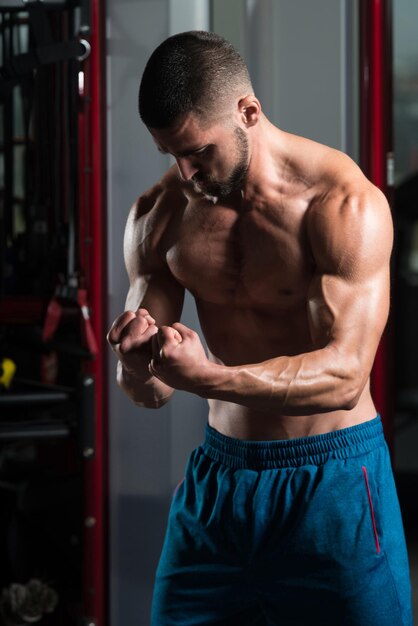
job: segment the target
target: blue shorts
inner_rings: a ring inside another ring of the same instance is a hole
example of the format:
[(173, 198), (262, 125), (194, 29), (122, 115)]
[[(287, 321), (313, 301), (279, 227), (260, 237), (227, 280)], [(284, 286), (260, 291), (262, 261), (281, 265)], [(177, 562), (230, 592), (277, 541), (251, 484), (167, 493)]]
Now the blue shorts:
[(389, 457), (380, 421), (379, 417), (363, 424), (322, 435), (284, 441), (258, 442), (236, 440), (222, 435), (208, 426), (205, 443), (192, 453), (185, 477), (173, 497), (165, 541), (156, 577), (152, 614), (153, 626), (407, 626), (412, 626), (411, 597), (407, 555), (400, 511)]

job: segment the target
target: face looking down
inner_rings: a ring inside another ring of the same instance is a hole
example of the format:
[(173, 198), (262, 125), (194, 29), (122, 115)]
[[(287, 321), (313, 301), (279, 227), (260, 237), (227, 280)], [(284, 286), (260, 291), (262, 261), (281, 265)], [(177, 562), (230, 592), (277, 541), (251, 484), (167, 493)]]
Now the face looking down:
[(247, 172), (249, 159), (248, 139), (244, 130), (237, 125), (214, 124), (209, 127), (204, 127), (194, 115), (188, 115), (180, 123), (169, 129), (149, 129), (152, 135), (159, 151), (165, 154), (170, 154), (175, 158), (181, 179), (190, 182), (196, 192), (209, 196), (221, 197), (226, 196), (241, 188)]

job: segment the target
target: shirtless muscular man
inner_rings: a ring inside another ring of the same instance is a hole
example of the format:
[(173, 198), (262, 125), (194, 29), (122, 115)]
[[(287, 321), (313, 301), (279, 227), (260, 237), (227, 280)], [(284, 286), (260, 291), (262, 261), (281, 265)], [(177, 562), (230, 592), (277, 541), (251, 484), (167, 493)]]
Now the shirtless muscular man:
[[(173, 497), (166, 537), (156, 577), (152, 616), (152, 626), (232, 625), (323, 626), (412, 626), (408, 565), (401, 519), (385, 440), (369, 387), (370, 372), (389, 309), (389, 265), (393, 236), (390, 210), (383, 194), (367, 180), (355, 163), (346, 154), (276, 128), (263, 114), (242, 58), (228, 42), (213, 33), (192, 31), (168, 38), (151, 55), (141, 81), (138, 111), (160, 151), (173, 156), (176, 162), (158, 182), (135, 202), (128, 218), (123, 251), (130, 282), (125, 311), (115, 321), (107, 338), (118, 359), (117, 383), (138, 406), (159, 408), (179, 388), (208, 399), (209, 413), (205, 442), (190, 457), (185, 479)], [(196, 332), (180, 323), (185, 288), (194, 296), (207, 350)]]

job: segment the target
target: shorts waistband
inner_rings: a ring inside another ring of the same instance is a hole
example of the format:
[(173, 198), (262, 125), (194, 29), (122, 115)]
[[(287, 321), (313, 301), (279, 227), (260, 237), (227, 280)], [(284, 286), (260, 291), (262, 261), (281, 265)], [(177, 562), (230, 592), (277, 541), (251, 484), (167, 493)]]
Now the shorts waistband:
[(207, 424), (206, 437), (203, 447), (204, 453), (212, 459), (234, 468), (260, 469), (269, 469), (310, 464), (319, 465), (331, 458), (343, 459), (366, 453), (382, 445), (386, 445), (380, 415), (373, 419), (355, 426), (323, 434), (287, 440), (257, 441), (239, 440), (223, 435)]

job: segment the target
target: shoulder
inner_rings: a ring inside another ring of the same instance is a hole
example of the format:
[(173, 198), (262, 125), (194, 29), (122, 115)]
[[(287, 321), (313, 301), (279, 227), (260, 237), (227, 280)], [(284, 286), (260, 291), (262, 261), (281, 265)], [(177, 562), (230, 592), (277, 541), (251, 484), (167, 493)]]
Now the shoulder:
[(308, 222), (313, 228), (326, 226), (333, 227), (333, 220), (367, 219), (372, 222), (391, 224), (391, 212), (386, 198), (382, 192), (368, 180), (359, 167), (348, 155), (336, 149), (303, 137), (286, 133), (286, 142), (289, 153), (293, 171), (299, 179), (303, 180), (309, 189), (310, 200), (308, 210)]
[(185, 194), (184, 187), (176, 175), (174, 169), (170, 168), (163, 178), (140, 196), (134, 203), (131, 208), (129, 213), (126, 227), (125, 238), (135, 237), (135, 246), (140, 245), (152, 233), (161, 235), (170, 223), (186, 205), (188, 200)]
[(332, 172), (324, 182), (317, 190), (308, 209), (308, 218), (310, 225), (314, 228), (319, 226), (322, 228), (333, 227), (334, 220), (341, 225), (345, 222), (355, 223), (360, 221), (364, 225), (365, 220), (371, 226), (375, 224), (380, 226), (384, 223), (391, 224), (391, 212), (385, 195), (360, 173), (354, 170), (351, 176), (346, 170), (342, 176)]
[(176, 208), (181, 208), (187, 201), (185, 190), (183, 185), (175, 172), (175, 168), (171, 167), (161, 179), (139, 197), (134, 203), (131, 208), (128, 219), (131, 223), (144, 222), (151, 218), (155, 218), (156, 215), (161, 216), (170, 212), (175, 212)]
[(375, 268), (389, 263), (393, 242), (393, 228), (391, 211), (384, 194), (365, 177), (356, 164), (340, 152), (339, 161), (335, 170), (330, 169), (329, 178), (314, 198), (307, 212), (307, 223), (309, 239), (316, 262), (328, 266), (332, 264), (342, 273), (353, 274), (356, 267)]
[(162, 255), (162, 244), (165, 234), (187, 203), (187, 199), (181, 182), (175, 174), (174, 168), (170, 168), (163, 178), (145, 192), (135, 201), (130, 210), (126, 225), (124, 237), (124, 253), (127, 266), (136, 265), (138, 260), (141, 260), (143, 265), (155, 265)]
[(285, 138), (292, 165), (292, 169), (296, 176), (305, 183), (307, 190), (307, 203), (305, 222), (311, 252), (316, 266), (327, 271), (337, 271), (341, 274), (354, 275), (362, 264), (366, 268), (376, 268), (378, 264), (382, 266), (387, 264), (392, 250), (393, 240), (393, 228), (390, 208), (384, 194), (368, 180), (359, 167), (349, 156), (338, 150), (303, 137), (287, 134)]

